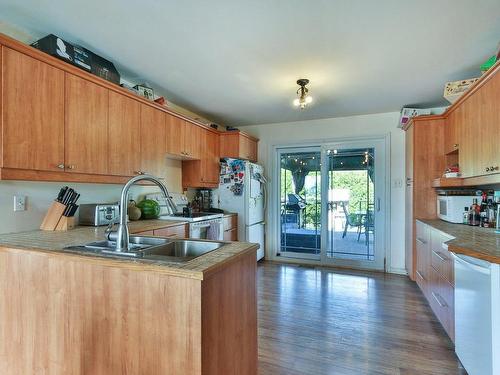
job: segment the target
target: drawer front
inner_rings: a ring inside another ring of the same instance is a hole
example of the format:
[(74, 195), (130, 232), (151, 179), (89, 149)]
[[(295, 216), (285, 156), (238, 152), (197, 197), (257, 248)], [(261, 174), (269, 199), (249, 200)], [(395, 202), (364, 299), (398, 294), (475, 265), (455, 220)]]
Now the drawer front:
[(235, 228), (228, 230), (224, 231), (223, 236), (223, 240), (226, 241), (237, 241), (238, 239), (238, 232), (237, 228)]
[(135, 235), (148, 236), (154, 236), (154, 231), (150, 230), (152, 231), (144, 231), (135, 233), (131, 233), (131, 235)]
[(444, 243), (451, 239), (437, 231), (432, 231), (431, 236), (431, 257), (430, 261), (431, 265), (439, 274), (441, 276), (450, 283), (454, 286), (454, 264), (452, 256), (450, 252), (444, 247)]
[(430, 236), (431, 228), (426, 224), (419, 221), (416, 221), (416, 232), (415, 234), (417, 243), (426, 244), (430, 243)]
[(182, 238), (186, 238), (188, 237), (187, 230), (187, 225), (185, 224), (181, 224), (183, 225), (179, 225), (165, 228), (157, 229), (154, 230), (154, 235), (156, 236), (165, 237)]
[(227, 216), (223, 218), (223, 229), (224, 231), (234, 229), (232, 228), (237, 228), (238, 225), (237, 220), (237, 215), (230, 215), (232, 216)]
[(429, 276), (428, 277), (429, 253), (429, 248), (428, 246), (417, 241), (416, 246), (416, 258), (417, 262), (416, 269), (416, 281), (426, 296), (427, 294), (427, 284)]
[(435, 269), (431, 267), (430, 272), (430, 280), (428, 290), (428, 297), (429, 303), (436, 316), (449, 336), (452, 341), (454, 341), (454, 290), (453, 286), (438, 273)]

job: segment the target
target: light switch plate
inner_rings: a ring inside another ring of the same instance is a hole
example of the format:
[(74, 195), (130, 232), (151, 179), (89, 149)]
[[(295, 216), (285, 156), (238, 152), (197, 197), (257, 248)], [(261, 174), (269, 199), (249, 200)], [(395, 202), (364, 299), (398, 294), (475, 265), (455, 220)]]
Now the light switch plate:
[(14, 198), (14, 211), (25, 211), (26, 209), (26, 199), (27, 197), (23, 195), (15, 195)]
[(403, 186), (403, 180), (401, 179), (394, 179), (393, 182), (393, 188), (402, 188)]

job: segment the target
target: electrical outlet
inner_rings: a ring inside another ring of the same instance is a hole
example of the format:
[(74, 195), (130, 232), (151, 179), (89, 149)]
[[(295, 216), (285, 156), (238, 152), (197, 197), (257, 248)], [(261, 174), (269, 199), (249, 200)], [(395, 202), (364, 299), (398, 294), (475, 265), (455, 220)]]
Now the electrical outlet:
[(15, 195), (17, 196), (14, 196), (14, 211), (25, 211), (26, 209), (26, 196), (19, 195)]

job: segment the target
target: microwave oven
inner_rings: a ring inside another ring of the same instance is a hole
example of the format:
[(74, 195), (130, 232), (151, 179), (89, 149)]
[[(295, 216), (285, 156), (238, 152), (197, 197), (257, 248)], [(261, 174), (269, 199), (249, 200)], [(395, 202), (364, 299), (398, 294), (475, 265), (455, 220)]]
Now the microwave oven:
[(473, 204), (473, 199), (478, 197), (475, 195), (437, 195), (437, 216), (442, 220), (453, 223), (463, 223), (463, 213), (465, 207), (469, 207)]

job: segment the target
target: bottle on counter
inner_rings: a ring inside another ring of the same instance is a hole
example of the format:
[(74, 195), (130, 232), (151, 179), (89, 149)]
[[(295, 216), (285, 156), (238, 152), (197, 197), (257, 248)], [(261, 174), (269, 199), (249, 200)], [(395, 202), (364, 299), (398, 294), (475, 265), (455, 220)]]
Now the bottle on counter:
[(481, 221), (480, 211), (480, 207), (478, 204), (478, 202), (477, 198), (473, 198), (473, 203), (469, 211), (469, 225), (474, 226), (479, 226)]
[(466, 225), (470, 224), (469, 223), (469, 207), (464, 207), (463, 217), (463, 221), (462, 223)]

